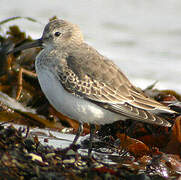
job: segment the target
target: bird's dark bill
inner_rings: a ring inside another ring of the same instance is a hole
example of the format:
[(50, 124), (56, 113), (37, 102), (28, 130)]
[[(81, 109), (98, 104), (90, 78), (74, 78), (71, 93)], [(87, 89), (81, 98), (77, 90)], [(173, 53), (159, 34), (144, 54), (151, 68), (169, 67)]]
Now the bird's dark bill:
[(37, 39), (39, 40), (35, 40), (35, 41), (20, 45), (20, 46), (13, 49), (7, 52), (7, 54), (15, 53), (16, 52), (27, 49), (31, 48), (38, 47), (42, 46), (42, 39)]

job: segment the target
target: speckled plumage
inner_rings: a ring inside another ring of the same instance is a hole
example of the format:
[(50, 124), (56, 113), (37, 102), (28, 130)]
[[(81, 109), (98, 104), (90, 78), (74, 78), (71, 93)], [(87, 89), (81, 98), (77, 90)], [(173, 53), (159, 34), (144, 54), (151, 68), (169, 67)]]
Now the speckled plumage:
[(50, 102), (56, 109), (64, 114), (81, 122), (82, 123), (86, 122), (92, 124), (105, 124), (120, 120), (132, 119), (152, 124), (156, 124), (164, 126), (171, 126), (165, 119), (160, 118), (157, 114), (162, 113), (174, 113), (174, 111), (154, 100), (148, 97), (140, 90), (131, 84), (127, 78), (113, 62), (99, 53), (95, 49), (84, 42), (83, 36), (78, 26), (63, 20), (53, 20), (47, 24), (44, 30), (42, 38), (30, 44), (25, 45), (16, 49), (16, 51), (37, 46), (43, 46), (43, 50), (39, 54), (36, 59), (35, 66), (41, 88)]
[(100, 54), (95, 49), (84, 42), (83, 36), (78, 26), (63, 20), (53, 20), (47, 24), (41, 38), (31, 43), (23, 45), (10, 52), (9, 53), (33, 47), (42, 46), (43, 48), (36, 58), (35, 65), (36, 71), (41, 88), (50, 103), (55, 109), (63, 114), (80, 122), (79, 129), (74, 139), (72, 144), (76, 143), (82, 130), (82, 123), (90, 123), (90, 141), (88, 153), (90, 157), (92, 146), (93, 124), (108, 124), (116, 121), (129, 119), (141, 121), (147, 123), (170, 127), (172, 125), (164, 119), (158, 116), (161, 113), (176, 113), (167, 107), (148, 97), (140, 90), (131, 84), (127, 78), (113, 62)]
[[(174, 113), (169, 108), (150, 98), (145, 96), (142, 91), (135, 87), (130, 82), (120, 70), (112, 61), (98, 53), (96, 50), (84, 42), (82, 34), (77, 26), (68, 22), (61, 20), (54, 20), (48, 24), (45, 28), (42, 38), (44, 49), (37, 58), (37, 64), (42, 68), (46, 66), (46, 68), (52, 66), (51, 70), (56, 76), (59, 82), (63, 87), (67, 91), (78, 98), (84, 99), (116, 114), (120, 114), (120, 120), (131, 119), (139, 120), (139, 121), (166, 126), (170, 126), (170, 123), (154, 114), (161, 113)], [(52, 36), (55, 31), (61, 32), (62, 35), (60, 39)], [(105, 123), (112, 123), (111, 119), (110, 122), (105, 121)], [(94, 120), (87, 122), (94, 123)]]

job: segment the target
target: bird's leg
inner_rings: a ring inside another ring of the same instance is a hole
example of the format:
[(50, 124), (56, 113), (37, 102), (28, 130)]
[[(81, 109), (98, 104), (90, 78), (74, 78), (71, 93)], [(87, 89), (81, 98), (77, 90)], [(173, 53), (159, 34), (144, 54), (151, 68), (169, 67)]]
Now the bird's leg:
[(75, 145), (77, 141), (80, 136), (80, 135), (83, 131), (83, 124), (81, 123), (80, 122), (78, 130), (74, 139), (72, 145)]
[(124, 125), (128, 127), (125, 131), (125, 134), (130, 137), (134, 134), (131, 132), (133, 132), (136, 125), (136, 121), (129, 120), (131, 121), (127, 120), (126, 124)]
[(95, 125), (91, 124), (90, 125), (90, 134), (89, 143), (88, 156), (89, 158), (91, 156), (92, 146), (92, 142), (95, 131)]

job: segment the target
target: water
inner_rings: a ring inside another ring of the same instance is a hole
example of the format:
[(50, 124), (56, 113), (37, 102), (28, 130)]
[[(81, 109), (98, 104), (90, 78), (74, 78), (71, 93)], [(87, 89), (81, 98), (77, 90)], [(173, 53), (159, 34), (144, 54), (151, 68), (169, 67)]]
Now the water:
[(181, 93), (181, 70), (180, 72), (181, 64), (181, 20), (181, 0), (136, 0), (126, 0), (128, 1), (118, 0), (107, 1), (103, 0), (95, 1), (97, 0), (60, 0), (38, 0), (40, 1), (33, 0), (29, 1), (19, 0), (20, 1), (12, 0), (10, 4), (7, 0), (1, 0), (0, 14), (0, 20), (2, 20), (12, 16), (28, 16), (36, 19), (41, 23), (34, 23), (24, 20), (18, 20), (1, 27), (1, 31), (5, 31), (6, 27), (12, 24), (18, 24), (22, 29), (35, 38), (39, 38), (41, 36), (44, 25), (47, 23), (48, 19), (55, 15), (59, 17), (70, 21), (79, 25), (83, 31), (86, 41), (100, 51), (104, 55), (109, 57), (115, 62), (134, 84), (142, 88), (144, 88), (157, 80), (158, 82), (157, 87), (161, 89), (174, 89)]

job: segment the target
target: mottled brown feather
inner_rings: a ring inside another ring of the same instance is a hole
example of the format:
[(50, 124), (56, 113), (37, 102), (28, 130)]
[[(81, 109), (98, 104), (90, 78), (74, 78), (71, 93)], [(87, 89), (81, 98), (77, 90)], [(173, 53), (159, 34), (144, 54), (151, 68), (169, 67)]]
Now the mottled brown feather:
[(72, 48), (71, 54), (67, 53), (67, 57), (61, 61), (67, 62), (62, 66), (61, 63), (57, 69), (59, 70), (58, 75), (64, 88), (73, 94), (94, 102), (103, 107), (114, 112), (119, 113), (129, 118), (135, 119), (154, 124), (158, 124), (162, 125), (169, 126), (166, 120), (162, 120), (161, 118), (151, 114), (157, 112), (164, 112), (169, 113), (173, 112), (169, 108), (150, 98), (145, 96), (142, 91), (133, 86), (130, 82), (120, 70), (113, 62), (101, 55), (94, 49), (84, 43), (82, 43), (81, 47), (76, 47), (74, 52)]

